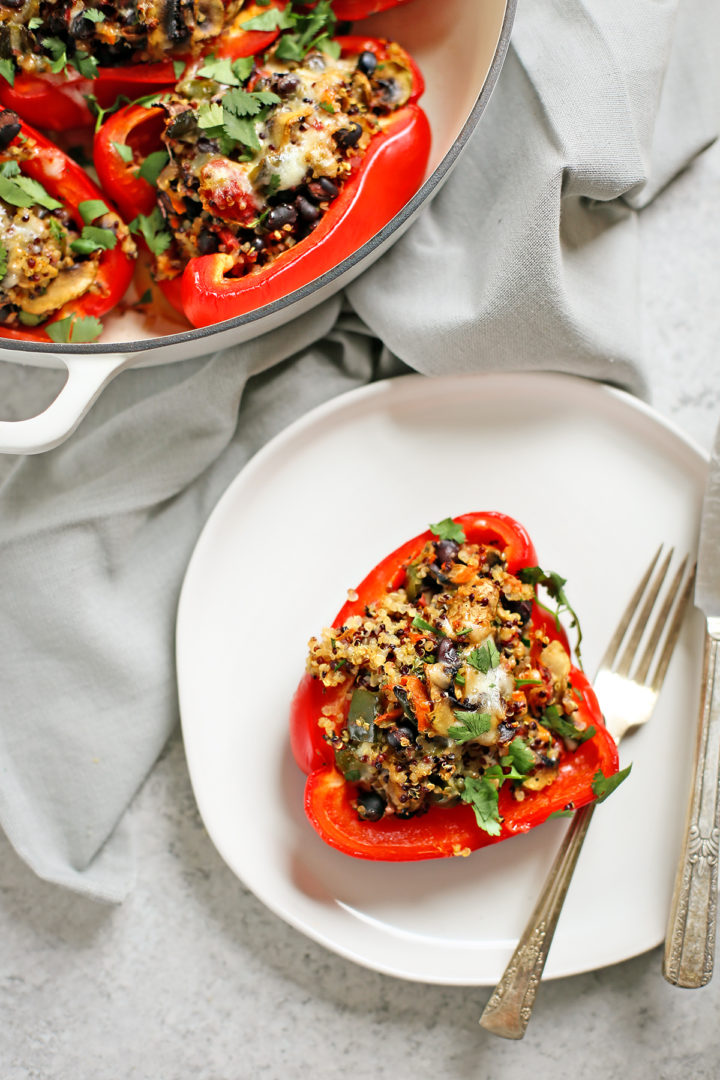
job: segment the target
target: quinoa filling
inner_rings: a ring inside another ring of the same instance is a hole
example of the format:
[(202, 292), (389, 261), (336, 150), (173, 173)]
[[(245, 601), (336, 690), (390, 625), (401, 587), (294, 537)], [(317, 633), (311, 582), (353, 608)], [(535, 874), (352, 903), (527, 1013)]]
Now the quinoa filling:
[(309, 643), (308, 672), (329, 688), (346, 688), (344, 718), (336, 714), (339, 706), (327, 706), (317, 721), (334, 752), (337, 767), (358, 789), (356, 807), (359, 818), (374, 821), (393, 814), (405, 818), (425, 812), (433, 805), (450, 806), (462, 801), (472, 803), (479, 824), (489, 832), (499, 832), (499, 814), (478, 814), (478, 800), (496, 797), (499, 786), (508, 781), (517, 800), (554, 782), (563, 745), (570, 751), (592, 734), (578, 714), (578, 694), (572, 690), (570, 659), (563, 645), (532, 625), (533, 588), (509, 572), (502, 552), (494, 547), (440, 539), (426, 543), (418, 558), (407, 567), (406, 585), (386, 594), (338, 628), (326, 629)]
[(27, 72), (61, 70), (68, 62), (87, 77), (94, 77), (93, 67), (122, 65), (129, 62), (160, 61), (172, 54), (197, 52), (206, 42), (218, 36), (243, 5), (241, 0), (105, 0), (95, 3), (78, 0), (0, 0), (0, 56), (14, 56), (20, 69)]
[(145, 217), (141, 227), (156, 258), (156, 276), (168, 279), (179, 275), (191, 257), (218, 252), (233, 256), (230, 276), (242, 276), (261, 269), (309, 235), (356, 171), (372, 139), (411, 97), (412, 77), (402, 50), (390, 43), (381, 61), (371, 52), (337, 57), (313, 48), (299, 61), (281, 59), (274, 48), (261, 59), (233, 62), (213, 57), (194, 63), (174, 92), (158, 100), (165, 113), (162, 137), (165, 164), (156, 176), (158, 206), (154, 222)]
[(27, 175), (23, 165), (37, 153), (31, 140), (19, 138), (20, 122), (11, 110), (0, 110), (0, 323), (9, 328), (33, 327), (45, 322), (66, 304), (103, 287), (98, 280), (98, 266), (103, 252), (119, 244), (127, 254), (135, 254), (135, 246), (120, 218), (100, 201), (81, 205), (79, 211), (85, 210), (88, 224), (81, 228), (62, 203), (49, 193), (38, 180)]

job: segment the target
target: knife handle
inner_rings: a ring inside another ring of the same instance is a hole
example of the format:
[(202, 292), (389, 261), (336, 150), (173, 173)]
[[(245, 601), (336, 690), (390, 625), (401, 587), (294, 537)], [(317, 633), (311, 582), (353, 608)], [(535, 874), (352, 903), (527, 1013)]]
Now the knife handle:
[(706, 985), (712, 978), (716, 930), (718, 886), (718, 859), (720, 847), (720, 618), (708, 619), (705, 642), (703, 680), (694, 773), (684, 841), (676, 877), (666, 938), (663, 974), (668, 981), (681, 987), (694, 988)]

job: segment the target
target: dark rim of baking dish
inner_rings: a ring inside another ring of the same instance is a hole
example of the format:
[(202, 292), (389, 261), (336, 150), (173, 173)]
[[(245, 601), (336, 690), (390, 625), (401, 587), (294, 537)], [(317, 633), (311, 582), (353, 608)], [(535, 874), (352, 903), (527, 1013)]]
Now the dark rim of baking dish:
[(49, 344), (0, 338), (0, 349), (4, 351), (61, 355), (81, 354), (88, 355), (106, 355), (150, 352), (156, 349), (202, 339), (243, 326), (276, 313), (328, 285), (358, 264), (379, 247), (411, 217), (446, 176), (467, 144), (492, 94), (507, 54), (517, 4), (518, 0), (507, 0), (503, 22), (496, 50), (485, 82), (469, 116), (455, 141), (434, 171), (404, 208), (378, 233), (339, 264), (309, 284), (274, 302), (230, 320), (174, 334), (128, 342), (95, 343), (75, 344), (71, 343)]

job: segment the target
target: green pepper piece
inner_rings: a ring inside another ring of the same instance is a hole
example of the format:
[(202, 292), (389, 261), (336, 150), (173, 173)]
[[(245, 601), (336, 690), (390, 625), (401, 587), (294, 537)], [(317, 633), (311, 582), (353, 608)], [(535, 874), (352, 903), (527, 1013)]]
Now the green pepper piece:
[(353, 693), (348, 714), (346, 726), (351, 740), (358, 742), (373, 742), (375, 738), (375, 729), (374, 720), (379, 712), (379, 694), (362, 688), (357, 688)]

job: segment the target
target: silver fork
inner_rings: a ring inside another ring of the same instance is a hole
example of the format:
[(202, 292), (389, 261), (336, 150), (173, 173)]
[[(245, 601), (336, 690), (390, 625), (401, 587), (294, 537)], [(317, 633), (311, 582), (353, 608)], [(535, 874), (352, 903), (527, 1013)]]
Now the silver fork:
[[(677, 570), (663, 600), (660, 593), (675, 549), (670, 550), (655, 573), (663, 549), (661, 545), (632, 596), (602, 659), (594, 684), (609, 730), (617, 742), (630, 730), (644, 724), (651, 714), (663, 683), (692, 589), (694, 568), (682, 584), (688, 562), (687, 555)], [(557, 923), (596, 804), (592, 802), (575, 813), (526, 927), (500, 981), (493, 992), (480, 1019), (480, 1024), (488, 1030), (505, 1038), (522, 1039), (528, 1024)], [(631, 676), (631, 668), (656, 605), (658, 609), (643, 652)], [(651, 678), (649, 672), (657, 653), (656, 665)], [(617, 656), (627, 636), (625, 648), (618, 661)], [(670, 618), (661, 648), (660, 643)]]

